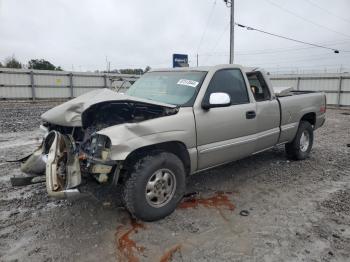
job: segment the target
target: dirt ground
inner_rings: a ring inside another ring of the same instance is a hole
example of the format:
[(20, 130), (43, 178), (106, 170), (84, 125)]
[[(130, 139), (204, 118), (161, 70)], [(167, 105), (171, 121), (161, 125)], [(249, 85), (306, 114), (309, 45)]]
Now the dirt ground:
[(313, 150), (310, 158), (304, 161), (287, 161), (283, 145), (240, 161), (189, 177), (187, 187), (188, 195), (173, 214), (159, 222), (147, 223), (131, 220), (127, 212), (118, 206), (118, 198), (111, 202), (109, 198), (91, 196), (73, 201), (48, 199), (44, 183), (14, 188), (10, 186), (9, 177), (20, 175), (19, 164), (5, 161), (20, 158), (33, 150), (40, 142), (39, 115), (55, 104), (49, 102), (36, 104), (0, 102), (0, 261), (350, 261), (350, 147), (350, 110), (328, 109), (326, 125), (316, 132)]

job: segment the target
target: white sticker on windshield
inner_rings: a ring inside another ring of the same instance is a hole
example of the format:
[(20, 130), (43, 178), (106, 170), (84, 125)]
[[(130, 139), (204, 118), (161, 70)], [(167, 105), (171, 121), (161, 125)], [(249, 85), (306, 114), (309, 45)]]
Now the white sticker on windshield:
[(188, 86), (195, 87), (199, 84), (199, 82), (191, 80), (184, 79), (180, 79), (177, 83), (179, 85), (184, 85)]

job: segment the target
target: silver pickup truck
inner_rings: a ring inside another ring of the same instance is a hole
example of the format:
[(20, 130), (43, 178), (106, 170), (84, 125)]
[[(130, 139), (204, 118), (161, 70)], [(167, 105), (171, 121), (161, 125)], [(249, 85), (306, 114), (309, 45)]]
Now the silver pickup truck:
[(70, 197), (79, 194), (83, 182), (95, 180), (102, 184), (123, 186), (123, 201), (127, 210), (134, 216), (145, 221), (159, 220), (173, 212), (185, 192), (186, 176), (252, 155), (278, 145), (285, 144), (286, 154), (290, 159), (301, 160), (307, 158), (312, 147), (314, 131), (325, 123), (326, 99), (324, 93), (292, 91), (282, 87), (275, 93), (267, 76), (262, 70), (252, 69), (248, 70), (238, 65), (220, 65), (208, 67), (153, 70), (140, 78), (123, 94), (107, 89), (95, 90), (55, 107), (42, 115), (43, 127), (47, 132), (42, 144), (22, 165), (22, 171), (32, 175), (46, 175), (46, 183), (48, 194), (53, 197)]

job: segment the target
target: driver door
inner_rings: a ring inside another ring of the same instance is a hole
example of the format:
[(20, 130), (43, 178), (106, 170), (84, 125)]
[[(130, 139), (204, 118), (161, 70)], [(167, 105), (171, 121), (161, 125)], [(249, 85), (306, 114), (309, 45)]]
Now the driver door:
[(229, 94), (231, 100), (230, 105), (223, 107), (217, 107), (206, 110), (202, 108), (195, 108), (194, 111), (196, 121), (197, 137), (198, 161), (198, 169), (203, 169), (239, 159), (249, 155), (254, 152), (255, 148), (256, 118), (256, 104), (250, 102), (246, 84), (243, 76), (241, 70), (237, 69), (223, 69), (217, 71), (212, 78), (208, 86), (203, 102), (208, 102), (211, 93), (216, 93), (220, 92)]

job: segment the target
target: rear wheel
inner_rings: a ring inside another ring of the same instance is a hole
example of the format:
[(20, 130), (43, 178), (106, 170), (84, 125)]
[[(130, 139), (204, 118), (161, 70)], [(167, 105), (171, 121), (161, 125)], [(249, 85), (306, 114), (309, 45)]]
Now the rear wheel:
[(182, 161), (174, 154), (166, 152), (158, 152), (158, 153), (141, 157), (134, 165), (125, 183), (124, 196), (124, 201), (126, 209), (135, 217), (147, 221), (152, 221), (160, 219), (172, 213), (183, 196), (185, 189), (185, 170)]
[(287, 143), (285, 146), (286, 151), (287, 155), (288, 158), (296, 160), (301, 160), (305, 159), (309, 156), (313, 143), (313, 130), (312, 126), (309, 122), (305, 121), (301, 121), (296, 135), (294, 139), (291, 143)]

